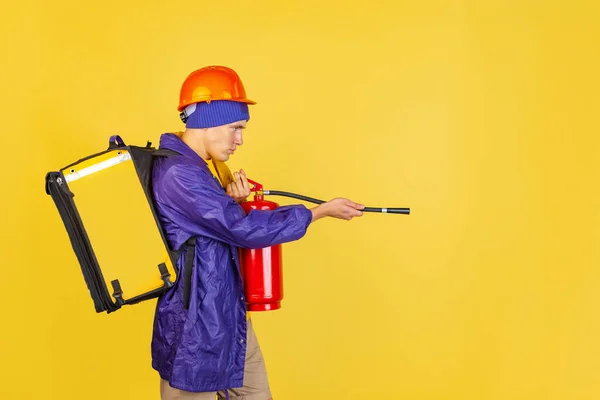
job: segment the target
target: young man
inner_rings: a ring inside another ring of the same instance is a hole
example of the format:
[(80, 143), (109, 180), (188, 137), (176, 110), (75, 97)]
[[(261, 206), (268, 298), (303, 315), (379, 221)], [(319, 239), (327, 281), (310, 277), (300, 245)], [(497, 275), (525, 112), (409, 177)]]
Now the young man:
[[(310, 224), (323, 217), (332, 217), (348, 220), (361, 215), (363, 206), (346, 199), (339, 198), (310, 209), (302, 205), (283, 206), (271, 211), (252, 211), (247, 215), (240, 205), (251, 192), (244, 170), (231, 174), (224, 164), (242, 143), (242, 132), (249, 119), (248, 105), (256, 103), (246, 98), (245, 88), (236, 72), (226, 67), (210, 66), (195, 71), (187, 77), (181, 89), (179, 110), (187, 128), (180, 134), (168, 133), (161, 136), (160, 148), (173, 150), (180, 155), (156, 159), (153, 176), (153, 192), (161, 224), (172, 248), (181, 249), (190, 237), (196, 237), (195, 253), (188, 297), (184, 295), (184, 279), (178, 279), (174, 287), (159, 299), (156, 309), (152, 342), (152, 364), (161, 376), (160, 392), (163, 400), (183, 399), (214, 400), (217, 395), (221, 398), (252, 400), (269, 400), (271, 396), (265, 366), (259, 346), (246, 313), (243, 285), (239, 269), (238, 248), (261, 248), (296, 240), (304, 236)], [(184, 251), (177, 267), (181, 277), (187, 255)]]

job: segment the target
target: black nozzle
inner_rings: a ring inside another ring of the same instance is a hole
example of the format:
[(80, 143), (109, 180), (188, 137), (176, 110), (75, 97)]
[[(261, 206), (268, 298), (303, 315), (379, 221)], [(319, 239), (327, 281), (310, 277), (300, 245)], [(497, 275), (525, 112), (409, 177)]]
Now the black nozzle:
[(380, 208), (366, 207), (360, 211), (367, 212), (377, 212), (381, 213), (400, 214), (406, 214), (406, 215), (410, 214), (410, 208)]

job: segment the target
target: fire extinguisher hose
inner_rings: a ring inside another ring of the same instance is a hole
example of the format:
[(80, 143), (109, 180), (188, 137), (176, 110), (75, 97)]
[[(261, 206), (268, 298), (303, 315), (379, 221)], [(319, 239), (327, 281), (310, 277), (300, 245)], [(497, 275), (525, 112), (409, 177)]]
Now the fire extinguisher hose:
[[(289, 197), (317, 204), (325, 203), (325, 201), (298, 194), (283, 191), (271, 190), (263, 190), (263, 195), (275, 195), (280, 196)], [(370, 207), (366, 207), (360, 211), (367, 212), (388, 213), (392, 214), (410, 214), (410, 208), (388, 208)]]

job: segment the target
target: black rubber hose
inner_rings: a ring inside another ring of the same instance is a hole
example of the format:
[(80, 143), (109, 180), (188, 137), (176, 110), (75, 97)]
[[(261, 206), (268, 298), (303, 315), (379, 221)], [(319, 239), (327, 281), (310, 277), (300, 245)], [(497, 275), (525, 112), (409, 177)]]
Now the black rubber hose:
[[(293, 193), (281, 191), (271, 190), (264, 190), (263, 193), (265, 195), (275, 195), (280, 196), (289, 197), (301, 200), (314, 203), (319, 204), (325, 203), (325, 201)], [(366, 207), (360, 211), (367, 212), (377, 212), (381, 213), (404, 214), (410, 214), (410, 208), (384, 208), (370, 207)]]

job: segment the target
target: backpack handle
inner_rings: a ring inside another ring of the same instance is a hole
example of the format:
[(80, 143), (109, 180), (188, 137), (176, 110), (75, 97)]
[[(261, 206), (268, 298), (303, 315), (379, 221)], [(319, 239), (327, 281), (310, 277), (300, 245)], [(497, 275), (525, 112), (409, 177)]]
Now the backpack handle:
[(119, 135), (114, 135), (109, 138), (109, 149), (120, 147), (124, 147), (125, 145), (124, 141), (122, 139)]

